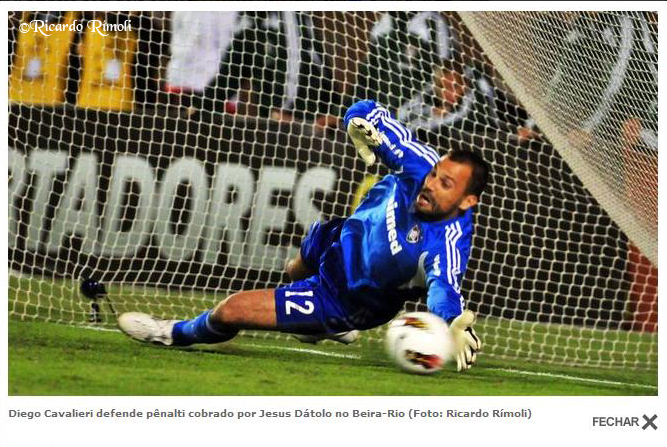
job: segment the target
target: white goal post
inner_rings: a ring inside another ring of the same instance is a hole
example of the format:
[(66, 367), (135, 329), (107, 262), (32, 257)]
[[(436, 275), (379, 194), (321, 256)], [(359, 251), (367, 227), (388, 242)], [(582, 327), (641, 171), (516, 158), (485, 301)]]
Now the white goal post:
[[(450, 148), (472, 148), (490, 162), (493, 178), (478, 207), (473, 247), (462, 291), (476, 313), (486, 356), (591, 366), (657, 368), (657, 13), (645, 12), (502, 13), (404, 12), (84, 12), (11, 12), (9, 84), (9, 317), (70, 324), (114, 326), (114, 311), (143, 310), (165, 318), (191, 317), (236, 290), (271, 287), (285, 281), (282, 270), (312, 222), (350, 214), (371, 185), (388, 171), (377, 164), (369, 168), (356, 156), (340, 123), (344, 109), (358, 99), (375, 98), (442, 155)], [(108, 298), (92, 302), (78, 293), (79, 281), (89, 276), (107, 284)], [(363, 333), (362, 342), (375, 343), (383, 337), (381, 329)], [(406, 310), (424, 309), (423, 301), (409, 301)]]

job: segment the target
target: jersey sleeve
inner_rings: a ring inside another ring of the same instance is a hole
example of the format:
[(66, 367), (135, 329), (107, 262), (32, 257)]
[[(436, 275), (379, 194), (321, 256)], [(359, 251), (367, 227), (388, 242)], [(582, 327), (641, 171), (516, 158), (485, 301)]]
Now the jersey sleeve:
[(461, 283), (467, 260), (467, 253), (457, 245), (457, 231), (454, 227), (449, 233), (444, 247), (426, 258), (424, 266), (428, 290), (427, 295), (427, 306), (430, 312), (434, 313), (449, 322), (464, 311), (464, 299), (461, 293)]
[(421, 181), (426, 174), (430, 171), (440, 158), (435, 150), (417, 141), (413, 136), (411, 131), (391, 116), (387, 109), (370, 100), (364, 100), (353, 104), (347, 111), (344, 120), (346, 128), (352, 118), (359, 117), (364, 118), (376, 127), (381, 134), (383, 143), (373, 150), (381, 160), (400, 177), (405, 177)]

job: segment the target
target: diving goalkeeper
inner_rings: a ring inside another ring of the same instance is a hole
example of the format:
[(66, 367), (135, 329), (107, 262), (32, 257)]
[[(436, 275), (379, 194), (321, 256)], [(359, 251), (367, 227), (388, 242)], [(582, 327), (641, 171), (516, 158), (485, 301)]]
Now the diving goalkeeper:
[(374, 185), (352, 216), (314, 224), (302, 242), (299, 254), (285, 266), (292, 283), (278, 288), (243, 291), (231, 295), (216, 306), (191, 320), (162, 320), (137, 312), (123, 313), (118, 319), (119, 329), (135, 339), (167, 345), (185, 346), (197, 343), (219, 343), (233, 338), (240, 329), (274, 330), (301, 335), (306, 342), (327, 338), (343, 342), (351, 342), (359, 330), (377, 327), (391, 320), (402, 308), (406, 300), (415, 298), (415, 292), (427, 295), (427, 308), (448, 322), (455, 343), (458, 370), (467, 369), (474, 363), (481, 344), (473, 329), (474, 314), (464, 308), (461, 284), (469, 256), (473, 231), (473, 211), (487, 182), (489, 171), (487, 163), (475, 153), (466, 151), (451, 151), (441, 158), (435, 150), (416, 141), (409, 130), (390, 116), (389, 111), (372, 101), (360, 101), (349, 108), (344, 118), (348, 133), (360, 154), (367, 163), (372, 163), (377, 155), (393, 172)]

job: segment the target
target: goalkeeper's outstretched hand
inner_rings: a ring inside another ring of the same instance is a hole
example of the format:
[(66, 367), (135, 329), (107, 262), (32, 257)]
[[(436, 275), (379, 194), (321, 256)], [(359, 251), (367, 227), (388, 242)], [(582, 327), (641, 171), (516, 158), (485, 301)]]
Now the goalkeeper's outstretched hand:
[(379, 146), (382, 142), (382, 138), (379, 132), (371, 123), (364, 119), (359, 117), (355, 117), (350, 120), (347, 129), (349, 135), (359, 154), (367, 165), (373, 164), (375, 160), (375, 155), (371, 149)]
[(470, 368), (475, 363), (477, 351), (481, 350), (481, 342), (472, 327), (475, 321), (475, 315), (471, 310), (466, 310), (453, 320), (450, 326), (450, 332), (454, 342), (455, 350), (455, 355), (457, 363), (457, 371), (465, 370)]

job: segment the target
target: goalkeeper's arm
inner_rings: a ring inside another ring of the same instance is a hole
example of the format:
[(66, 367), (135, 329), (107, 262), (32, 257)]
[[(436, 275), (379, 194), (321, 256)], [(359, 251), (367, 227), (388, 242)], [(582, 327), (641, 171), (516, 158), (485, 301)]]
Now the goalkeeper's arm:
[(369, 100), (357, 102), (348, 109), (344, 119), (345, 125), (352, 141), (360, 155), (369, 164), (374, 163), (376, 154), (391, 169), (411, 177), (421, 180), (439, 160), (439, 156), (435, 150), (420, 143), (413, 138), (411, 131), (393, 118), (385, 108)]

